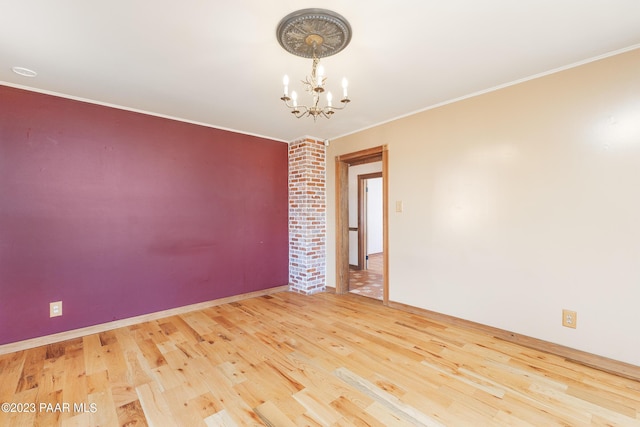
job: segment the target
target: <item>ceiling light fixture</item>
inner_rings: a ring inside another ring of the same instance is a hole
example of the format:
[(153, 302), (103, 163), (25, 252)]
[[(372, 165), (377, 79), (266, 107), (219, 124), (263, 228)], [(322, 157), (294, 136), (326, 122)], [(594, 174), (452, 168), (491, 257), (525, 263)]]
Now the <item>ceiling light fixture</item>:
[(304, 9), (291, 13), (282, 19), (277, 28), (277, 37), (280, 44), (285, 50), (294, 55), (313, 59), (311, 74), (302, 81), (306, 90), (313, 98), (310, 106), (298, 104), (297, 93), (293, 90), (289, 96), (289, 78), (286, 74), (283, 79), (284, 93), (281, 99), (297, 118), (312, 116), (315, 121), (319, 115), (329, 119), (336, 110), (344, 109), (350, 101), (347, 93), (348, 83), (345, 77), (342, 81), (343, 96), (340, 102), (343, 106), (337, 107), (332, 104), (333, 98), (331, 92), (327, 92), (325, 106), (320, 106), (320, 96), (325, 90), (325, 83), (327, 79), (319, 58), (331, 56), (343, 50), (349, 43), (351, 39), (351, 28), (346, 19), (334, 12), (323, 9)]
[(36, 77), (37, 73), (34, 71), (27, 68), (17, 66), (13, 66), (15, 67), (12, 67), (12, 71), (15, 73), (25, 77)]

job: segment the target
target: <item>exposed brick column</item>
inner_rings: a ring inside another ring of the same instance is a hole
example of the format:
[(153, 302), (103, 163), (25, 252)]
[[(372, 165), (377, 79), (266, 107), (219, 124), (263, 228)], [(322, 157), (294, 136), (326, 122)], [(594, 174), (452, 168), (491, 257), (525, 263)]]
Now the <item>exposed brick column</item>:
[(310, 138), (305, 138), (289, 144), (289, 284), (291, 291), (306, 294), (311, 294), (326, 290), (325, 270), (326, 246), (326, 185), (325, 146), (323, 141)]

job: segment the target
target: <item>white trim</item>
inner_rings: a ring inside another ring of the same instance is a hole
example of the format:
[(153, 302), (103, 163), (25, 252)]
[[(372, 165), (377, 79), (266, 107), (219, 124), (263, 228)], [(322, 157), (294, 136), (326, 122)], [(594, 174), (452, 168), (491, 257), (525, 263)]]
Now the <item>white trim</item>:
[(310, 139), (316, 141), (325, 141), (326, 139), (327, 138), (322, 138), (316, 137), (309, 135), (303, 135), (305, 136), (298, 137), (293, 139), (288, 142), (290, 144), (296, 142), (302, 141)]
[(267, 295), (274, 293), (288, 291), (289, 285), (285, 285), (258, 291), (217, 299), (161, 311), (119, 320), (63, 332), (2, 345), (0, 345), (0, 355), (11, 353), (51, 344), (119, 328), (126, 327), (136, 324), (182, 314), (211, 307), (256, 297)]
[(225, 131), (271, 140), (279, 142), (288, 143), (288, 141), (276, 138), (234, 129), (217, 126), (210, 124), (181, 118), (177, 117), (124, 106), (89, 99), (47, 90), (17, 84), (4, 81), (0, 81), (0, 85), (11, 87), (24, 90), (58, 97), (87, 103), (142, 114), (176, 121)]
[(408, 113), (350, 132), (330, 138), (335, 139), (344, 137), (386, 124), (391, 122), (433, 109), (495, 91), (549, 75), (581, 66), (586, 64), (631, 51), (640, 48), (640, 44), (636, 44), (631, 46), (610, 52), (594, 57), (583, 60), (526, 77), (506, 83), (448, 100)]

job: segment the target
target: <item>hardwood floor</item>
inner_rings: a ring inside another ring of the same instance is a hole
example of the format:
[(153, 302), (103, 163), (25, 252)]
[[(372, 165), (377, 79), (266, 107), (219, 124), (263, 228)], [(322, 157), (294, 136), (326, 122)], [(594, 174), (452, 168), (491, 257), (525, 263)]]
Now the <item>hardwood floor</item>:
[(379, 301), (352, 295), (318, 294), (310, 297), (285, 292), (223, 305), (20, 352), (0, 356), (0, 402), (8, 402), (0, 413), (1, 426), (237, 426), (252, 425), (285, 426), (572, 426), (640, 426), (640, 383), (569, 362), (562, 358), (523, 347), (485, 335), (382, 306)]

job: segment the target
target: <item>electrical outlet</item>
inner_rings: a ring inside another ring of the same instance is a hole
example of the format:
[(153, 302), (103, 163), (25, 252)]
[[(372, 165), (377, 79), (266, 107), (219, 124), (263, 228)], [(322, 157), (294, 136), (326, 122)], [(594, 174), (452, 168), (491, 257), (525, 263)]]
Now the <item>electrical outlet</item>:
[(57, 301), (59, 302), (51, 302), (50, 305), (50, 317), (53, 317), (62, 316), (62, 301)]
[(574, 330), (577, 326), (577, 313), (578, 312), (565, 309), (563, 309), (562, 314), (562, 325), (565, 327), (574, 328)]

